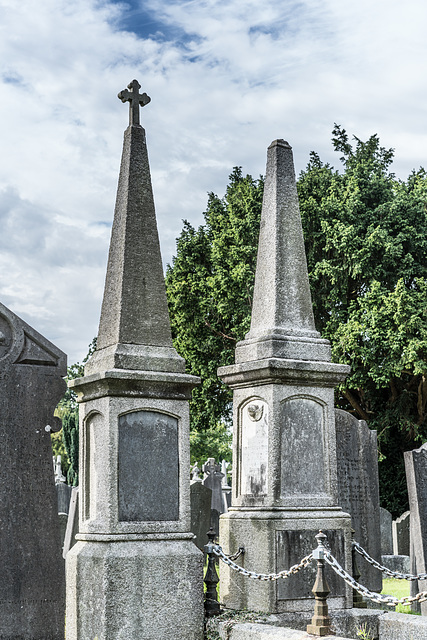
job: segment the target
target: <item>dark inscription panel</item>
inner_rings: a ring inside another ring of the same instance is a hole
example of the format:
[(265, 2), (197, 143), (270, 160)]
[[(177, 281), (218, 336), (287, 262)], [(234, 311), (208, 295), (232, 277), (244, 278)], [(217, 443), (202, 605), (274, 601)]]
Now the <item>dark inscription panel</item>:
[(152, 411), (139, 411), (119, 416), (118, 461), (118, 491), (119, 521), (172, 521), (179, 519), (179, 485), (178, 420), (172, 416)]
[(305, 494), (316, 494), (325, 492), (324, 452), (323, 443), (323, 409), (321, 405), (313, 400), (306, 398), (293, 398), (284, 402), (282, 406), (281, 453), (281, 497)]
[[(300, 530), (290, 531), (276, 531), (276, 545), (277, 573), (300, 562), (302, 558), (310, 554), (318, 546), (315, 536), (319, 531)], [(312, 591), (317, 572), (317, 562), (312, 561), (308, 566), (287, 580), (277, 580), (277, 600), (314, 598)], [(332, 555), (344, 566), (344, 539), (343, 532), (338, 530), (325, 530)], [(330, 597), (345, 596), (345, 583), (326, 562), (325, 570), (327, 582), (330, 588)]]

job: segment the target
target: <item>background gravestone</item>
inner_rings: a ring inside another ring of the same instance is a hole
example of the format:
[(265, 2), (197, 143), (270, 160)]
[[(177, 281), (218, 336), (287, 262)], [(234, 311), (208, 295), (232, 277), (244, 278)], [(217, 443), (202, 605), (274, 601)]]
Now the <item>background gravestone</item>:
[(393, 551), (394, 555), (403, 555), (410, 556), (410, 511), (407, 511), (394, 521), (392, 523)]
[(78, 515), (79, 493), (79, 487), (72, 487), (71, 499), (69, 506), (69, 512), (67, 518), (67, 523), (65, 531), (63, 549), (63, 558), (65, 559), (68, 552), (74, 545), (76, 542), (75, 537), (78, 532)]
[(390, 512), (384, 508), (380, 507), (380, 519), (381, 541), (381, 555), (393, 555), (392, 523), (392, 516)]
[(190, 497), (191, 519), (191, 530), (195, 537), (194, 542), (201, 551), (204, 551), (204, 547), (207, 543), (207, 533), (211, 525), (211, 508), (212, 490), (204, 485), (200, 479), (196, 479), (190, 483)]
[(65, 591), (64, 568), (61, 555), (59, 521), (52, 463), (52, 453), (50, 431), (61, 428), (60, 419), (52, 417), (55, 407), (65, 391), (66, 355), (0, 303), (0, 563), (1, 570), (0, 591), (0, 638), (26, 640), (62, 640), (64, 636)]
[[(379, 513), (379, 487), (377, 453), (377, 432), (369, 429), (365, 421), (358, 420), (347, 412), (336, 409), (335, 414), (336, 422), (338, 497), (339, 503), (343, 510), (351, 514), (352, 526), (355, 531), (355, 539), (376, 561), (381, 562), (380, 518)], [(374, 591), (382, 591), (382, 573), (363, 560), (358, 558), (358, 567), (360, 571), (360, 583)]]
[[(423, 573), (427, 572), (427, 442), (418, 449), (404, 453), (405, 468), (411, 517), (410, 522), (411, 568), (413, 573)], [(411, 596), (415, 590), (418, 592), (427, 590), (427, 580), (411, 583)], [(427, 602), (422, 602), (420, 605), (422, 615), (427, 615)]]

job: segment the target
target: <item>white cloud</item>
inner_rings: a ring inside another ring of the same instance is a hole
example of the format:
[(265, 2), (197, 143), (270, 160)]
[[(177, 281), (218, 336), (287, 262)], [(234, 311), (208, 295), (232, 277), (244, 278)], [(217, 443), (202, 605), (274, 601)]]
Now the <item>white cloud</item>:
[[(427, 145), (424, 110), (427, 6), (419, 0), (398, 1), (338, 0), (307, 0), (279, 3), (275, 0), (195, 0), (188, 2), (145, 0), (127, 7), (114, 2), (47, 0), (0, 1), (0, 136), (3, 144), (0, 159), (0, 299), (68, 353), (71, 362), (82, 358), (97, 329), (120, 158), (123, 130), (127, 123), (127, 110), (115, 96), (136, 76), (153, 100), (141, 113), (146, 128), (164, 262), (170, 262), (183, 217), (199, 225), (209, 190), (222, 194), (233, 166), (237, 165), (256, 176), (264, 170), (266, 148), (273, 138), (284, 137), (293, 145), (297, 171), (304, 167), (313, 148), (326, 160), (338, 163), (330, 144), (330, 132), (335, 121), (362, 138), (378, 132), (382, 145), (396, 147), (395, 171), (404, 178), (414, 166), (424, 165)], [(146, 21), (145, 37), (123, 30), (122, 19)]]

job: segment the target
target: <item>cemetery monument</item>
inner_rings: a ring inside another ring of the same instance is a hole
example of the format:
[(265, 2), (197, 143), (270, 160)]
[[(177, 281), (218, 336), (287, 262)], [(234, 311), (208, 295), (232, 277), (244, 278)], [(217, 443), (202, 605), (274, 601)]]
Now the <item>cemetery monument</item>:
[(199, 378), (185, 374), (185, 362), (173, 348), (149, 167), (145, 131), (139, 121), (139, 108), (151, 101), (147, 94), (139, 94), (140, 84), (135, 80), (118, 96), (123, 102), (129, 101), (130, 123), (124, 134), (124, 144), (96, 351), (86, 365), (84, 377), (71, 382), (80, 403), (80, 449), (79, 526), (78, 541), (67, 555), (67, 640), (161, 640), (172, 635), (177, 640), (201, 640), (203, 632), (202, 571), (203, 555), (193, 542), (193, 535), (190, 531), (189, 442), (189, 397)]
[[(315, 329), (291, 148), (285, 140), (275, 140), (268, 149), (267, 162), (250, 332), (236, 347), (235, 364), (218, 369), (218, 376), (233, 389), (233, 485), (232, 506), (220, 519), (220, 543), (227, 553), (234, 553), (242, 544), (247, 549), (242, 564), (246, 569), (260, 573), (275, 573), (296, 564), (316, 546), (315, 536), (321, 528), (327, 535), (332, 554), (351, 572), (351, 517), (340, 508), (337, 492), (337, 474), (334, 387), (348, 376), (349, 367), (331, 362), (330, 345)], [(268, 582), (248, 579), (221, 566), (221, 600), (227, 607), (270, 612), (309, 611), (313, 606), (312, 590), (316, 571), (313, 565), (288, 580)], [(330, 570), (326, 576), (332, 592), (328, 602), (331, 608), (352, 607), (352, 591)]]

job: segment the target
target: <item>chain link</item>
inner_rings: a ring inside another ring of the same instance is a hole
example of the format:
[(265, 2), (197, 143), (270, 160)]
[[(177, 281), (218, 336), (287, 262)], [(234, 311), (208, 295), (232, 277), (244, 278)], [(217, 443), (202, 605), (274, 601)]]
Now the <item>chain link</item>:
[(236, 560), (237, 559), (243, 554), (245, 553), (245, 549), (244, 547), (240, 547), (236, 553), (234, 554), (227, 555), (228, 559), (232, 561)]
[(255, 572), (249, 571), (238, 565), (231, 560), (231, 558), (227, 557), (219, 545), (213, 545), (212, 550), (222, 561), (236, 571), (247, 577), (264, 581), (273, 581), (282, 578), (286, 578), (297, 573), (302, 569), (309, 565), (312, 559), (313, 555), (312, 553), (302, 559), (300, 563), (291, 567), (289, 570), (285, 570), (276, 574), (258, 574)]
[(353, 548), (370, 564), (387, 575), (394, 578), (399, 579), (411, 581), (418, 580), (427, 580), (427, 573), (421, 573), (417, 575), (400, 573), (401, 572), (394, 571), (380, 564), (369, 555), (357, 542), (353, 542)]
[(337, 574), (348, 584), (361, 595), (375, 602), (389, 606), (394, 607), (399, 604), (406, 605), (416, 602), (422, 602), (427, 600), (427, 591), (420, 592), (415, 597), (404, 597), (400, 599), (393, 597), (372, 592), (367, 588), (356, 582), (353, 577), (346, 572), (330, 552), (325, 552), (325, 559)]

